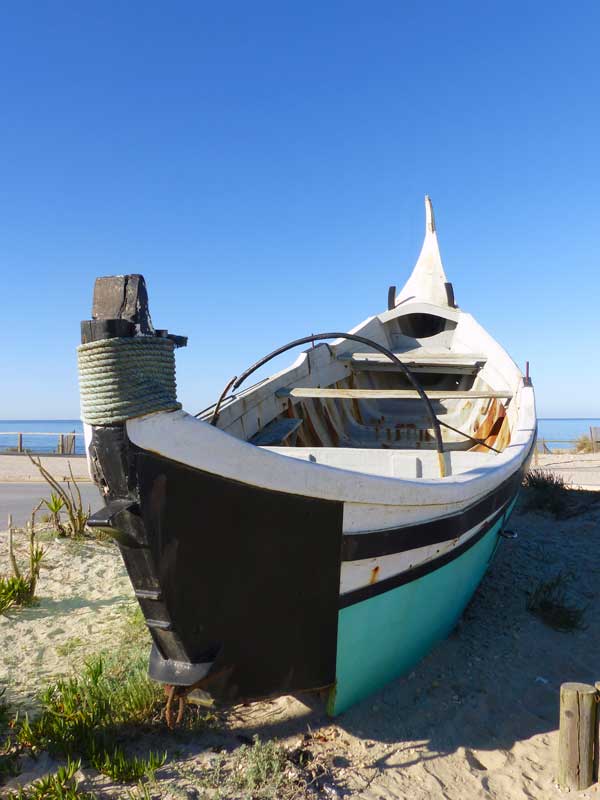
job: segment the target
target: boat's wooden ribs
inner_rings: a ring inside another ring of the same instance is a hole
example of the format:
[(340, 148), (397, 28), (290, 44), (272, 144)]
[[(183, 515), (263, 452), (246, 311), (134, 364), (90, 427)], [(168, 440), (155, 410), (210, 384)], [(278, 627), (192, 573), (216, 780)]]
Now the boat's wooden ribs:
[[(419, 399), (419, 394), (416, 390), (402, 389), (342, 389), (303, 387), (277, 389), (275, 393), (277, 397), (282, 398), (292, 397), (297, 398), (318, 398), (327, 399), (331, 398), (346, 399)], [(507, 389), (493, 391), (489, 390), (453, 390), (428, 390), (427, 395), (432, 400), (455, 399), (512, 399), (513, 393)]]

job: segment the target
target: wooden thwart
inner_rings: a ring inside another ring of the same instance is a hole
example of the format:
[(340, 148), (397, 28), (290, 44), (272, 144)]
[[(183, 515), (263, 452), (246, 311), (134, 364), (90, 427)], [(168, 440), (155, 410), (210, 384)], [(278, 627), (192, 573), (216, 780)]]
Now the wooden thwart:
[(594, 686), (582, 683), (563, 683), (560, 690), (559, 764), (558, 775), (558, 782), (561, 788), (579, 790), (588, 788), (594, 781), (594, 756), (596, 732), (597, 706), (597, 691)]
[[(350, 399), (417, 399), (421, 396), (416, 390), (402, 389), (342, 389), (302, 387), (295, 388), (283, 388), (276, 391), (276, 396), (280, 398), (292, 397), (297, 398)], [(510, 390), (488, 391), (472, 390), (468, 391), (458, 390), (428, 390), (427, 395), (431, 400), (452, 399), (504, 399), (512, 398), (513, 394)]]
[[(409, 355), (404, 353), (394, 353), (410, 370), (421, 372), (435, 372), (442, 371), (452, 374), (475, 374), (486, 363), (487, 357), (482, 355), (453, 353)], [(354, 353), (346, 357), (355, 369), (385, 371), (400, 371), (400, 367), (389, 360), (384, 354), (376, 353)], [(345, 360), (343, 355), (340, 360)]]
[(303, 424), (303, 419), (299, 418), (285, 418), (281, 419), (277, 419), (269, 423), (261, 430), (252, 436), (249, 440), (250, 443), (259, 446), (276, 446), (281, 444), (299, 428)]

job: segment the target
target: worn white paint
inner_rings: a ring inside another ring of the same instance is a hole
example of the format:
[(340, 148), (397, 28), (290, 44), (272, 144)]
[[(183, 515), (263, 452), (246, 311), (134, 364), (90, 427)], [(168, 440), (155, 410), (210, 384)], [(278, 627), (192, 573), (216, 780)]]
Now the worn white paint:
[(441, 258), (432, 206), (430, 198), (426, 195), (425, 199), (426, 219), (426, 229), (424, 241), (419, 257), (411, 275), (396, 299), (396, 305), (419, 300), (443, 307), (448, 306), (446, 290), (444, 285), (447, 281)]
[[(455, 539), (380, 557), (364, 559), (342, 563), (340, 581), (340, 593), (343, 594), (382, 580), (398, 575), (416, 566), (430, 561), (446, 554), (465, 543), (474, 536), (495, 516), (495, 512)], [(401, 541), (401, 531), (398, 537)]]
[[(462, 430), (473, 432), (489, 407), (488, 393), (513, 393), (506, 402), (511, 435), (510, 444), (500, 453), (468, 453), (469, 442), (446, 430), (448, 476), (442, 479), (435, 475), (437, 456), (430, 441), (411, 440), (406, 429), (396, 441), (393, 429), (374, 432), (376, 418), (393, 419), (398, 407), (398, 400), (356, 400), (369, 424), (359, 425), (349, 412), (348, 399), (305, 400), (305, 410), (323, 443), (327, 443), (328, 427), (314, 403), (323, 403), (340, 437), (340, 447), (302, 448), (259, 448), (245, 441), (288, 409), (289, 397), (277, 397), (277, 390), (328, 388), (340, 383), (348, 385), (353, 354), (365, 354), (365, 345), (344, 338), (306, 351), (288, 368), (241, 392), (223, 407), (217, 428), (208, 424), (210, 410), (199, 420), (181, 411), (158, 413), (127, 421), (128, 436), (135, 444), (187, 465), (231, 479), (271, 490), (344, 502), (344, 533), (399, 527), (453, 513), (478, 500), (520, 469), (529, 453), (537, 430), (533, 389), (523, 385), (523, 375), (503, 349), (468, 313), (448, 307), (444, 285), (445, 280), (430, 203), (426, 198), (427, 222), (424, 246), (412, 276), (399, 296), (396, 308), (365, 320), (352, 331), (413, 359), (447, 356), (447, 360), (470, 358), (481, 362), (474, 376), (450, 375), (452, 381), (472, 380), (472, 392), (458, 391), (447, 400), (438, 400), (437, 417)], [(400, 326), (403, 314), (431, 314), (446, 319), (446, 328), (438, 334), (417, 338), (405, 335)], [(353, 376), (361, 390), (389, 386), (395, 375), (383, 372), (373, 374), (361, 371)], [(399, 401), (408, 419), (414, 421), (414, 435), (428, 427), (420, 400)], [(374, 379), (384, 382), (373, 386)]]

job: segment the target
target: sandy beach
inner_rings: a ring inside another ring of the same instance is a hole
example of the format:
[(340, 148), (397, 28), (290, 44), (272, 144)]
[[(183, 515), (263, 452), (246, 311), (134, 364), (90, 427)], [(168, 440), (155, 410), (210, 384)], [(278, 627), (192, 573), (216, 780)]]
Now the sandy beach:
[[(592, 682), (599, 679), (600, 629), (593, 610), (600, 594), (600, 494), (585, 492), (561, 520), (540, 512), (517, 510), (510, 525), (519, 538), (502, 542), (493, 564), (456, 630), (412, 672), (333, 721), (325, 716), (318, 697), (286, 697), (225, 710), (220, 731), (201, 734), (157, 773), (164, 791), (189, 788), (194, 772), (201, 773), (216, 739), (231, 742), (258, 733), (263, 739), (274, 737), (293, 747), (310, 731), (310, 748), (331, 767), (330, 797), (464, 800), (468, 798), (563, 798), (555, 783), (559, 685), (566, 681)], [(39, 585), (39, 604), (34, 608), (12, 611), (0, 618), (0, 685), (7, 685), (7, 698), (15, 707), (33, 709), (35, 689), (55, 676), (68, 674), (90, 654), (108, 650), (122, 635), (123, 622), (136, 604), (118, 552), (112, 544), (50, 539)], [(550, 628), (527, 610), (528, 595), (539, 582), (560, 574), (566, 575), (569, 599), (584, 610), (585, 629), (564, 633)], [(7, 567), (6, 534), (0, 537), (0, 565)], [(597, 784), (579, 796), (600, 797)]]

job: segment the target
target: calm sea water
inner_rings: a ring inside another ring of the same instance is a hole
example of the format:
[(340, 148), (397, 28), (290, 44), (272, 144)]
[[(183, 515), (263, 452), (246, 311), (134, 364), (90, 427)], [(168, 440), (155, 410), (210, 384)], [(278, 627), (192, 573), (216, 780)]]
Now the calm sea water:
[[(0, 420), (0, 452), (14, 450), (17, 446), (17, 432), (23, 433), (23, 448), (39, 453), (53, 453), (57, 451), (59, 433), (70, 433), (83, 434), (83, 427), (80, 420)], [(76, 453), (84, 454), (83, 436), (76, 436)], [(42, 433), (47, 435), (28, 435), (28, 433)]]
[[(8, 421), (0, 420), (0, 452), (15, 448), (17, 444), (17, 432), (23, 433), (23, 447), (32, 451), (49, 453), (56, 452), (58, 440), (57, 434), (74, 432), (80, 434), (84, 431), (80, 420), (14, 420)], [(558, 443), (553, 440), (574, 440), (583, 435), (589, 435), (590, 426), (600, 427), (600, 418), (544, 418), (538, 420), (538, 439), (544, 438), (550, 448), (569, 449), (571, 445)], [(84, 454), (83, 436), (76, 436), (76, 453)], [(27, 432), (49, 434), (45, 436), (27, 436)]]
[(538, 420), (538, 441), (543, 438), (551, 449), (572, 449), (574, 445), (564, 444), (555, 440), (574, 440), (583, 435), (590, 436), (590, 426), (600, 427), (600, 419), (596, 418), (574, 418), (560, 419), (545, 418)]

